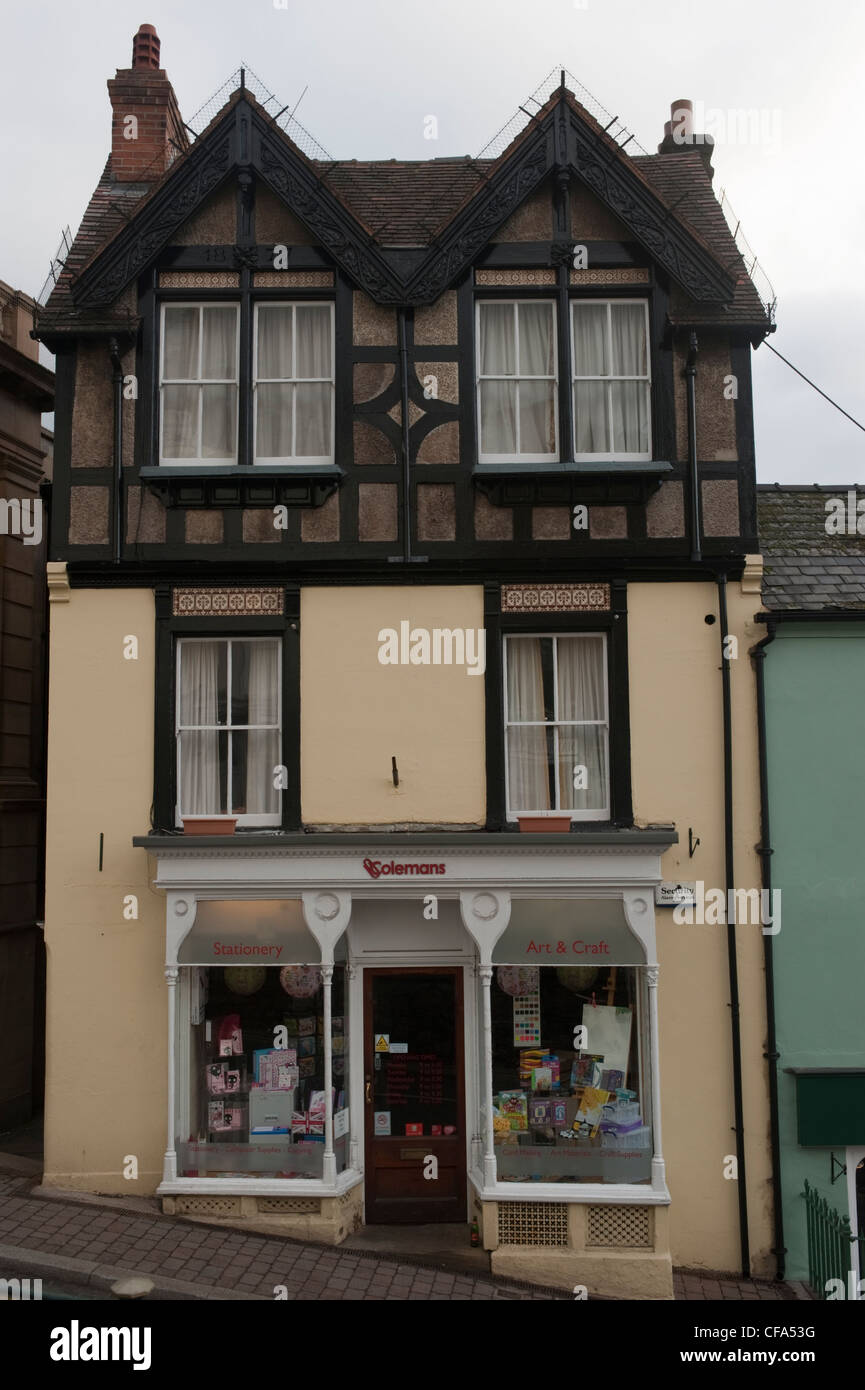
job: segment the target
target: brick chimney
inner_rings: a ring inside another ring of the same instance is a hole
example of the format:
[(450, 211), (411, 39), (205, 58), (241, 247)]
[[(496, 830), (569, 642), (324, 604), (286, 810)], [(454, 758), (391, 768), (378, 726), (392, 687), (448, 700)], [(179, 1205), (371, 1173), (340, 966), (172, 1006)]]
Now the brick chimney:
[(690, 99), (680, 99), (671, 103), (671, 119), (664, 124), (664, 139), (658, 147), (658, 153), (666, 154), (683, 150), (693, 150), (700, 154), (711, 180), (714, 173), (711, 162), (714, 143), (713, 137), (708, 134), (694, 133), (693, 104)]
[(118, 69), (114, 78), (107, 82), (112, 108), (112, 134), (111, 173), (117, 182), (152, 182), (158, 179), (188, 143), (175, 94), (164, 70), (160, 68), (160, 41), (153, 25), (143, 24), (133, 39), (132, 68)]

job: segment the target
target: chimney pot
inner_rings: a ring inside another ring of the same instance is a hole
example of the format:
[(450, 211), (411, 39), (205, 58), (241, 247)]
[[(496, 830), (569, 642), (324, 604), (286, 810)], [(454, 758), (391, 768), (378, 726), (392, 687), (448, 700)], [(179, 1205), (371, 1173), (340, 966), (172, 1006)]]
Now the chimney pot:
[(688, 99), (679, 99), (671, 104), (671, 127), (678, 129), (680, 138), (690, 138), (693, 134), (693, 102)]
[(159, 70), (160, 66), (160, 49), (161, 45), (155, 27), (149, 24), (142, 24), (133, 39), (132, 67)]

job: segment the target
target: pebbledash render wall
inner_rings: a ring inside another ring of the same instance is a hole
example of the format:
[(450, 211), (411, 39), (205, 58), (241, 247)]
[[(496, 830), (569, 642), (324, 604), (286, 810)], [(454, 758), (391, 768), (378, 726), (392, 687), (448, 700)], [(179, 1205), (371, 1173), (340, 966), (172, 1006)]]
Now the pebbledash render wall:
[[(161, 1177), (166, 1103), (165, 900), (148, 886), (152, 863), (131, 841), (147, 830), (153, 785), (154, 600), (150, 590), (67, 589), (62, 564), (52, 567), (48, 852), (46, 923), (49, 980), (45, 1184), (99, 1192), (153, 1193)], [(410, 616), (415, 625), (480, 627), (482, 620), (481, 585), (434, 588), (369, 586), (302, 589), (303, 815), (306, 822), (341, 824), (443, 823), (482, 824), (484, 799), (483, 681), (457, 668), (384, 666), (377, 661), (377, 632)], [(680, 842), (663, 860), (664, 879), (702, 879), (707, 886), (724, 887), (723, 778), (719, 628), (703, 621), (718, 610), (714, 584), (633, 584), (628, 590), (632, 776), (636, 823), (676, 822)], [(734, 1143), (730, 1024), (725, 927), (676, 925), (669, 909), (658, 908), (662, 1121), (671, 1203), (670, 1236), (673, 1264), (734, 1270), (739, 1262), (736, 1180), (723, 1177)], [(770, 1184), (761, 931), (756, 925), (738, 927), (748, 1196), (754, 1273), (770, 1273)], [(759, 887), (757, 758), (752, 670), (747, 655), (760, 593), (729, 584), (729, 633), (739, 639), (739, 656), (732, 664), (737, 887)], [(402, 797), (392, 786), (388, 766), (399, 751)], [(693, 860), (688, 860), (688, 826), (702, 841)], [(138, 659), (123, 658), (127, 637), (138, 637)], [(138, 1159), (138, 1179), (122, 1177), (130, 1155)], [(138, 918), (124, 918), (124, 900), (136, 896)]]

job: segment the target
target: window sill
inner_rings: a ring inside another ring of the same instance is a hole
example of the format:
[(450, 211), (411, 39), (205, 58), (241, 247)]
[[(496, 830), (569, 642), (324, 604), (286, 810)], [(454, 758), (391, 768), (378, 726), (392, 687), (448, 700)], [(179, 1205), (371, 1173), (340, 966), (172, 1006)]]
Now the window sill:
[(496, 505), (511, 505), (528, 502), (597, 503), (645, 503), (665, 476), (673, 472), (673, 463), (659, 460), (631, 461), (583, 461), (565, 460), (552, 463), (509, 462), (505, 463), (476, 462), (471, 473), (478, 488)]
[(485, 1185), (482, 1173), (474, 1169), (470, 1174), (470, 1180), (478, 1195), (483, 1201), (580, 1202), (593, 1205), (605, 1204), (616, 1205), (670, 1205), (672, 1199), (665, 1182), (655, 1188), (651, 1184), (559, 1183), (497, 1181), (490, 1185)]
[(156, 1191), (156, 1196), (187, 1195), (191, 1194), (237, 1196), (245, 1195), (297, 1197), (327, 1196), (331, 1197), (343, 1195), (364, 1179), (362, 1173), (351, 1169), (347, 1169), (338, 1175), (335, 1184), (326, 1183), (320, 1178), (295, 1179), (262, 1177), (200, 1178), (179, 1178), (161, 1181)]
[(142, 481), (167, 507), (189, 507), (218, 509), (237, 506), (266, 508), (281, 505), (289, 507), (313, 508), (321, 506), (336, 489), (344, 476), (343, 470), (335, 463), (315, 464), (239, 466), (235, 465), (182, 465), (170, 464), (142, 467), (139, 474)]

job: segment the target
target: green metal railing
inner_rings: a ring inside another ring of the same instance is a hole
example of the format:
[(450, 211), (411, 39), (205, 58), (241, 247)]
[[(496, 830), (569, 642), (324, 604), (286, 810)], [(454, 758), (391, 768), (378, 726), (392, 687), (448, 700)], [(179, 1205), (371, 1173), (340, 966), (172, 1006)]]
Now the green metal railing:
[(842, 1215), (805, 1180), (803, 1195), (806, 1207), (809, 1283), (819, 1299), (827, 1300), (827, 1281), (836, 1279), (841, 1281), (846, 1294), (848, 1290), (848, 1273), (853, 1266), (851, 1251), (852, 1243), (862, 1239), (853, 1234), (848, 1217)]

